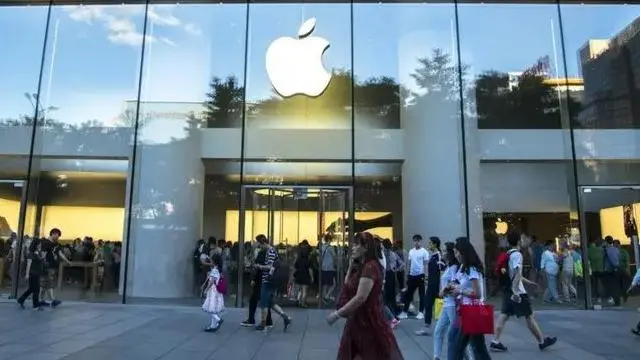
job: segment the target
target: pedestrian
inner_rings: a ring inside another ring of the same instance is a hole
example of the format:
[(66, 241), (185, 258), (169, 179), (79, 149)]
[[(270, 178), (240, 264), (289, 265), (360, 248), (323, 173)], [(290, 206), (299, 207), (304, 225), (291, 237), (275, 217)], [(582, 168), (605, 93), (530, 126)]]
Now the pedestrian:
[(226, 292), (226, 279), (222, 274), (222, 256), (219, 254), (214, 254), (211, 258), (211, 270), (208, 272), (205, 289), (206, 298), (202, 306), (203, 311), (210, 315), (210, 323), (204, 330), (208, 332), (215, 332), (219, 330), (224, 321), (222, 318), (222, 313), (224, 309), (224, 295)]
[(427, 284), (425, 292), (424, 324), (424, 328), (416, 332), (416, 335), (425, 336), (430, 334), (430, 330), (433, 317), (433, 309), (440, 292), (441, 273), (444, 268), (444, 265), (440, 251), (441, 242), (438, 237), (433, 236), (429, 238), (428, 250), (430, 254), (427, 269)]
[(41, 294), (42, 298), (49, 298), (50, 302), (41, 301), (42, 306), (50, 306), (54, 308), (61, 304), (61, 301), (57, 300), (54, 293), (54, 289), (58, 273), (59, 261), (61, 260), (70, 265), (71, 263), (64, 254), (62, 250), (62, 247), (59, 242), (59, 238), (61, 237), (61, 230), (57, 228), (53, 228), (49, 234), (49, 238), (42, 241), (42, 249), (45, 254), (45, 262), (46, 272), (41, 279)]
[(32, 305), (34, 310), (42, 310), (42, 308), (39, 300), (40, 290), (40, 280), (42, 276), (46, 274), (46, 270), (44, 260), (44, 254), (42, 251), (40, 239), (34, 238), (29, 247), (27, 257), (26, 274), (26, 278), (29, 288), (18, 298), (17, 302), (21, 308), (24, 308), (24, 303), (30, 294), (32, 297)]
[(557, 342), (557, 337), (545, 337), (535, 319), (530, 301), (524, 286), (525, 282), (536, 287), (536, 284), (528, 280), (522, 275), (523, 267), (523, 258), (521, 250), (522, 246), (521, 237), (518, 232), (512, 231), (507, 236), (507, 240), (510, 247), (510, 254), (508, 260), (508, 274), (511, 281), (511, 286), (507, 286), (503, 294), (501, 314), (496, 325), (494, 340), (490, 344), (491, 351), (507, 351), (507, 347), (501, 343), (501, 336), (508, 319), (513, 316), (525, 318), (529, 329), (538, 342), (539, 349), (543, 350)]
[[(272, 310), (282, 317), (285, 332), (291, 324), (291, 319), (284, 311), (280, 305), (273, 303), (273, 296), (274, 290), (278, 288), (281, 283), (282, 278), (281, 276), (283, 267), (280, 263), (276, 249), (270, 245), (268, 240), (265, 235), (261, 234), (255, 237), (260, 247), (266, 251), (265, 260), (263, 264), (256, 264), (256, 268), (260, 270), (261, 274), (260, 302), (261, 314), (261, 322), (254, 328), (258, 331), (264, 331), (266, 328), (267, 315), (269, 310)], [(288, 269), (286, 269), (287, 274), (288, 276)]]
[[(256, 325), (255, 315), (259, 304), (262, 281), (262, 272), (256, 267), (260, 264), (264, 264), (267, 253), (265, 249), (260, 249), (251, 265), (250, 271), (251, 271), (250, 275), (252, 278), (250, 282), (251, 290), (251, 294), (249, 300), (248, 316), (247, 320), (241, 322), (241, 326), (246, 327), (255, 327)], [(265, 326), (270, 329), (273, 325), (272, 318), (270, 309), (268, 308)]]
[[(456, 239), (454, 247), (454, 253), (459, 265), (458, 270), (455, 276), (455, 286), (451, 286), (447, 292), (457, 297), (457, 305), (465, 305), (482, 304), (485, 298), (484, 291), (484, 266), (471, 242), (465, 237), (460, 237)], [(480, 334), (469, 335), (462, 332), (460, 315), (455, 314), (456, 318), (452, 323), (448, 336), (449, 345), (448, 360), (463, 360), (465, 357), (465, 351), (470, 344), (474, 360), (491, 360), (485, 341), (484, 335)]]
[(408, 312), (416, 290), (418, 290), (419, 300), (419, 312), (416, 317), (419, 321), (424, 319), (423, 310), (424, 312), (425, 280), (429, 257), (429, 253), (422, 245), (422, 237), (419, 233), (413, 236), (414, 247), (410, 250), (408, 255), (409, 271), (407, 282), (407, 289), (403, 301), (403, 310), (398, 319), (408, 319)]
[(350, 262), (337, 304), (337, 310), (328, 315), (327, 320), (328, 324), (333, 324), (340, 318), (346, 318), (346, 323), (341, 337), (337, 359), (342, 360), (404, 360), (392, 330), (383, 314), (381, 298), (382, 294), (382, 267), (380, 263), (381, 253), (381, 246), (370, 233), (358, 233), (355, 237)]
[[(442, 310), (435, 327), (434, 336), (434, 360), (440, 360), (445, 336), (450, 330), (450, 326), (456, 317), (456, 300), (452, 290), (453, 290), (459, 263), (454, 254), (454, 242), (445, 243), (445, 253), (444, 258), (446, 262), (447, 266), (441, 278), (441, 290), (439, 295), (443, 298), (443, 305)], [(453, 344), (448, 345), (453, 347)]]
[[(628, 294), (635, 288), (640, 288), (640, 270), (639, 268), (636, 272), (636, 273), (631, 282), (631, 284), (627, 291), (627, 295)], [(634, 335), (640, 336), (640, 321), (639, 321), (635, 328), (631, 330)]]

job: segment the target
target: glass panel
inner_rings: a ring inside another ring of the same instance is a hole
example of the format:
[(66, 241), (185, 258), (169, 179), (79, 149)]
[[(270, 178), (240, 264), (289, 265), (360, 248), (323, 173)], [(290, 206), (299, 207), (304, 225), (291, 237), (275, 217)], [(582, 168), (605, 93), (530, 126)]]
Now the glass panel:
[(127, 100), (136, 98), (139, 63), (142, 47), (135, 37), (136, 31), (140, 31), (144, 20), (144, 5), (106, 5), (68, 6), (53, 4), (51, 14), (39, 102), (45, 119), (37, 128), (32, 173), (32, 192), (29, 196), (30, 212), (34, 212), (33, 235), (46, 239), (54, 227), (62, 231), (58, 241), (62, 246), (64, 256), (49, 264), (49, 273), (43, 287), (56, 288), (55, 294), (48, 294), (51, 299), (119, 302), (121, 298), (118, 292), (119, 282), (121, 245), (124, 235), (126, 180), (133, 122), (122, 112)]
[[(446, 243), (466, 233), (464, 178), (462, 162), (462, 147), (458, 66), (455, 19), (455, 5), (451, 2), (428, 1), (420, 3), (386, 3), (354, 4), (354, 45), (355, 161), (355, 231), (369, 231), (391, 241), (397, 253), (406, 259), (405, 253), (412, 245), (412, 235), (439, 236)], [(401, 270), (388, 281), (400, 280), (387, 288), (386, 299), (393, 299), (404, 286), (405, 273)], [(406, 309), (397, 308), (392, 300), (388, 300), (387, 305), (398, 313), (409, 310), (411, 302), (406, 302)], [(478, 250), (482, 249), (482, 242), (477, 242)]]
[[(48, 7), (33, 5), (27, 1), (17, 6), (0, 6), (0, 23), (4, 30), (0, 36), (0, 52), (10, 55), (0, 57), (0, 139), (0, 177), (3, 181), (0, 186), (0, 216), (2, 220), (2, 230), (0, 234), (0, 298), (9, 296), (13, 286), (14, 271), (21, 269), (18, 279), (23, 279), (26, 262), (16, 261), (25, 258), (27, 242), (19, 242), (17, 234), (13, 235), (19, 231), (19, 218), (23, 186), (28, 174), (28, 159), (30, 152), (35, 121), (36, 105), (38, 101), (38, 84), (47, 18)], [(33, 213), (27, 213), (24, 235), (33, 236)], [(46, 122), (47, 113), (41, 106), (37, 117), (40, 124)], [(12, 34), (20, 34), (19, 38)]]
[[(128, 101), (124, 110), (135, 116), (139, 106), (138, 129), (133, 179), (129, 178), (128, 186), (133, 186), (131, 204), (132, 221), (128, 247), (129, 253), (127, 293), (128, 301), (147, 302), (159, 299), (196, 304), (201, 301), (195, 296), (203, 270), (194, 258), (197, 240), (211, 237), (216, 240), (213, 250), (222, 252), (230, 280), (228, 302), (235, 303), (237, 271), (239, 265), (238, 220), (241, 144), (241, 113), (244, 90), (244, 51), (246, 4), (160, 4), (150, 2), (148, 12), (140, 102)], [(235, 231), (228, 231), (227, 221), (234, 221)], [(195, 266), (184, 266), (188, 262)]]
[(340, 292), (348, 265), (350, 236), (349, 229), (348, 192), (343, 189), (320, 189), (319, 203), (321, 222), (319, 230), (319, 237), (324, 241), (319, 245), (320, 257), (319, 292), (322, 296), (322, 302), (319, 297), (318, 305), (328, 308), (335, 307), (335, 301)]
[[(560, 7), (563, 22), (568, 78), (582, 80), (581, 96), (576, 106), (569, 108), (574, 128), (573, 134), (575, 147), (577, 182), (582, 186), (637, 185), (640, 168), (638, 161), (640, 157), (638, 134), (640, 123), (638, 61), (637, 50), (640, 39), (640, 4), (563, 4), (562, 0)], [(635, 190), (594, 190), (590, 193), (581, 192), (582, 206), (582, 228), (588, 231), (582, 236), (584, 250), (590, 255), (588, 263), (593, 267), (592, 292), (588, 304), (600, 297), (607, 297), (597, 285), (605, 285), (604, 290), (617, 290), (620, 285), (615, 275), (600, 273), (600, 264), (593, 250), (594, 243), (608, 236), (623, 243), (629, 243), (627, 234), (619, 230), (625, 211), (635, 202)], [(597, 231), (594, 224), (614, 221), (614, 217), (618, 218), (616, 227), (606, 226)], [(608, 305), (607, 299), (603, 299), (603, 304)], [(596, 19), (599, 26), (593, 26)], [(592, 305), (600, 305), (596, 300)]]
[(250, 160), (243, 164), (246, 184), (269, 184), (276, 185), (349, 184), (351, 177), (351, 77), (350, 4), (252, 4), (249, 9), (250, 28), (247, 61), (246, 123), (244, 149), (245, 159)]
[(593, 304), (595, 308), (618, 306), (623, 305), (635, 310), (640, 304), (640, 298), (633, 296), (629, 297), (628, 291), (633, 275), (637, 270), (640, 254), (640, 246), (638, 240), (637, 220), (640, 216), (640, 187), (619, 188), (597, 187), (583, 187), (579, 190), (582, 209), (581, 216), (584, 238), (589, 240), (587, 257), (591, 270), (590, 286)]
[[(484, 244), (486, 267), (491, 268), (500, 252), (509, 247), (505, 235), (510, 231), (520, 232), (524, 258), (524, 274), (541, 286), (528, 288), (529, 295), (536, 298), (534, 307), (538, 308), (543, 299), (547, 300), (545, 307), (555, 303), (560, 306), (583, 305), (573, 296), (565, 298), (561, 290), (562, 279), (556, 266), (548, 266), (550, 281), (543, 281), (545, 271), (540, 269), (542, 251), (549, 249), (559, 261), (565, 254), (568, 247), (579, 250), (579, 231), (575, 221), (575, 210), (572, 160), (570, 146), (568, 123), (562, 116), (574, 88), (565, 88), (567, 80), (563, 69), (557, 4), (459, 4), (460, 43), (463, 81), (464, 119), (467, 190), (469, 209), (469, 230), (474, 240)], [(496, 279), (491, 276), (489, 283), (490, 295), (496, 295), (496, 304), (501, 301)]]

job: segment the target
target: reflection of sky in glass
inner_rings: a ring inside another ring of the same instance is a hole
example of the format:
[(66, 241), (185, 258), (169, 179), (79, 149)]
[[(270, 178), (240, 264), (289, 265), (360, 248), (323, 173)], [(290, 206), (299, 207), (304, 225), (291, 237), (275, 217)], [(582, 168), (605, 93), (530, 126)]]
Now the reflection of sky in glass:
[[(58, 7), (53, 10), (42, 89), (41, 103), (59, 108), (50, 114), (54, 119), (69, 124), (77, 124), (94, 119), (109, 125), (117, 125), (126, 100), (136, 99), (144, 7), (140, 5), (113, 6)], [(142, 98), (146, 101), (200, 102), (205, 100), (210, 77), (234, 75), (241, 79), (244, 65), (245, 5), (174, 5), (152, 6), (147, 41)], [(354, 15), (354, 72), (359, 80), (374, 76), (391, 76), (407, 86), (412, 86), (410, 75), (418, 57), (429, 55), (434, 46), (454, 55), (453, 10), (451, 5), (400, 4), (396, 5), (356, 4)], [(463, 62), (471, 65), (473, 74), (493, 69), (501, 71), (521, 71), (546, 54), (554, 58), (554, 35), (559, 45), (556, 5), (460, 5), (460, 24)], [(325, 63), (332, 68), (350, 68), (349, 4), (279, 5), (252, 5), (250, 12), (249, 65), (247, 94), (250, 101), (270, 96), (271, 90), (264, 68), (264, 54), (269, 43), (278, 36), (295, 36), (303, 19), (314, 16), (318, 19), (315, 35), (327, 38), (332, 43), (325, 56)], [(24, 93), (36, 90), (46, 15), (46, 7), (0, 7), (0, 50), (0, 118), (13, 118), (33, 110)], [(569, 76), (578, 75), (578, 50), (590, 39), (609, 39), (640, 15), (640, 6), (614, 6), (568, 5), (562, 7)]]

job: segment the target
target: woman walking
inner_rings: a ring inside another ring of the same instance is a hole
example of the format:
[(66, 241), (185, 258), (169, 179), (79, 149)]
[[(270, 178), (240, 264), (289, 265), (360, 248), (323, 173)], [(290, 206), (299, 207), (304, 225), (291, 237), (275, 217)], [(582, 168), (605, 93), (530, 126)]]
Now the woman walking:
[(203, 311), (210, 315), (210, 320), (209, 324), (205, 329), (206, 332), (215, 332), (219, 330), (224, 320), (222, 318), (222, 313), (224, 309), (224, 295), (226, 292), (226, 280), (221, 272), (222, 266), (222, 257), (218, 254), (214, 254), (211, 259), (211, 269), (208, 274), (205, 291), (206, 297), (202, 307)]
[[(456, 299), (452, 292), (455, 287), (456, 275), (458, 271), (459, 263), (455, 256), (454, 249), (454, 243), (450, 242), (445, 244), (446, 249), (444, 259), (447, 263), (447, 267), (444, 272), (441, 278), (441, 286), (440, 295), (443, 299), (443, 307), (439, 318), (435, 326), (434, 339), (434, 360), (440, 360), (444, 341), (445, 335), (450, 329), (451, 324), (456, 318)], [(455, 344), (449, 344), (450, 347)]]
[(20, 307), (24, 309), (24, 303), (30, 294), (32, 297), (32, 305), (34, 310), (42, 310), (42, 308), (39, 300), (40, 292), (40, 280), (42, 276), (46, 274), (46, 270), (44, 260), (44, 253), (42, 252), (40, 239), (34, 238), (31, 243), (28, 250), (29, 250), (27, 257), (26, 278), (28, 282), (28, 289), (21, 295), (17, 301)]
[[(460, 264), (455, 277), (457, 285), (448, 287), (450, 293), (458, 298), (458, 303), (462, 305), (472, 305), (476, 303), (484, 301), (484, 291), (483, 287), (484, 277), (484, 267), (478, 255), (470, 241), (465, 237), (456, 238), (454, 249), (455, 256)], [(486, 346), (484, 335), (467, 335), (462, 333), (460, 317), (456, 315), (456, 318), (449, 333), (449, 353), (448, 360), (464, 360), (466, 345), (471, 345), (472, 352), (475, 360), (489, 360), (491, 359)]]
[(338, 352), (337, 360), (404, 360), (391, 329), (383, 314), (381, 298), (382, 288), (382, 267), (379, 261), (381, 257), (381, 246), (370, 233), (360, 233), (355, 236), (351, 259), (338, 302), (338, 308), (327, 317), (327, 323), (332, 324), (342, 317), (347, 319), (342, 335)]

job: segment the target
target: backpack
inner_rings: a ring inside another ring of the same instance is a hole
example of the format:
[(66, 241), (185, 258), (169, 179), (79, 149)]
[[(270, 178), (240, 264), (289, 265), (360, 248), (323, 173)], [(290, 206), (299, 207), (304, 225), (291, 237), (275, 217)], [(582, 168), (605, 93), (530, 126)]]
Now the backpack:
[(216, 288), (217, 292), (223, 295), (226, 295), (227, 293), (227, 283), (226, 278), (222, 273), (216, 285)]
[(494, 274), (498, 281), (500, 288), (505, 289), (505, 290), (510, 288), (512, 281), (511, 277), (509, 275), (509, 264), (510, 256), (517, 250), (511, 250), (504, 252), (500, 253), (496, 262), (494, 266)]

